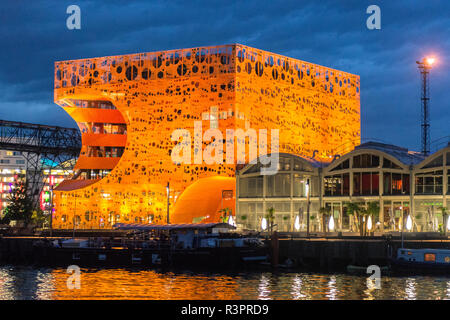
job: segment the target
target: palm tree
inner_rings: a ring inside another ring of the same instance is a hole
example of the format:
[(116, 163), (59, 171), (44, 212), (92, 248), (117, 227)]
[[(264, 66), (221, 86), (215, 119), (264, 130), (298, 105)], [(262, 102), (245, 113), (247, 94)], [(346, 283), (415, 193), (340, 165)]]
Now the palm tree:
[(329, 231), (328, 228), (327, 219), (325, 219), (331, 215), (331, 208), (329, 207), (321, 207), (319, 210), (320, 215), (321, 213), (322, 219), (322, 231)]
[(443, 231), (444, 235), (446, 235), (447, 227), (447, 221), (448, 217), (447, 208), (442, 206), (438, 208), (441, 210), (441, 211), (443, 219)]
[(349, 202), (348, 204), (347, 202), (347, 207), (346, 214), (351, 215), (353, 215), (355, 220), (354, 220), (358, 230), (359, 230), (361, 236), (363, 236), (363, 224), (362, 217), (365, 210), (357, 203)]
[(222, 213), (222, 214), (220, 218), (221, 222), (226, 223), (228, 222), (228, 217), (232, 215), (232, 209), (227, 207), (220, 210), (218, 211)]
[(273, 207), (271, 207), (267, 209), (267, 213), (268, 212), (265, 217), (267, 220), (269, 228), (269, 232), (272, 233), (274, 225), (275, 215), (274, 216), (275, 210)]

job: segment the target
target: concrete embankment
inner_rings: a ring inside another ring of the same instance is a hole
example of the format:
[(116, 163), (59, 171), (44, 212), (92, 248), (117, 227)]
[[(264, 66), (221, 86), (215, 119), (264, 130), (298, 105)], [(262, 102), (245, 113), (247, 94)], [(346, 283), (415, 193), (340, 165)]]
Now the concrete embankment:
[[(287, 258), (294, 262), (295, 269), (308, 269), (312, 271), (344, 271), (347, 265), (368, 266), (373, 264), (383, 266), (388, 265), (389, 257), (396, 254), (397, 250), (402, 244), (401, 239), (397, 238), (392, 239), (379, 237), (371, 238), (311, 238), (279, 239), (276, 245), (276, 264), (286, 264)], [(33, 245), (37, 240), (52, 241), (61, 237), (46, 238), (38, 237), (22, 237), (6, 237), (0, 238), (0, 264), (33, 264), (39, 256), (41, 262), (50, 251)], [(434, 239), (405, 239), (404, 248), (431, 248), (450, 249), (450, 240), (446, 238), (438, 238)], [(52, 260), (49, 256), (48, 262)]]

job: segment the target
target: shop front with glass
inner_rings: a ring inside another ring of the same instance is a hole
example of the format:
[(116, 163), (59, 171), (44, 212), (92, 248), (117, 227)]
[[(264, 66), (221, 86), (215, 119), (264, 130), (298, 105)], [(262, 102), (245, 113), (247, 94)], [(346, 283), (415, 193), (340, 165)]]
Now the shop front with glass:
[[(347, 209), (350, 204), (356, 204), (360, 211), (365, 213), (364, 223), (371, 217), (371, 232), (442, 232), (450, 226), (446, 219), (450, 212), (450, 146), (445, 148), (426, 158), (419, 154), (395, 146), (370, 143), (358, 147), (353, 151), (329, 163), (319, 163), (293, 155), (281, 154), (279, 170), (276, 175), (266, 176), (260, 174), (257, 165), (250, 165), (241, 170), (237, 179), (238, 189), (237, 197), (238, 201), (237, 217), (244, 216), (244, 221), (241, 225), (248, 229), (260, 230), (261, 222), (270, 208), (274, 208), (276, 231), (305, 231), (307, 227), (308, 194), (310, 190), (309, 220), (310, 232), (329, 232), (329, 220), (333, 217), (334, 227), (332, 231), (343, 232), (358, 232), (358, 216)], [(370, 206), (375, 207), (377, 211), (364, 211)]]

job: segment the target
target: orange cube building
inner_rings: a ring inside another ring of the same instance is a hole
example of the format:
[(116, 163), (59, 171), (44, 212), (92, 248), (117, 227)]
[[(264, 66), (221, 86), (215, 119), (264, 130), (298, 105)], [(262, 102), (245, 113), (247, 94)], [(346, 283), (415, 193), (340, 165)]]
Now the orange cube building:
[[(187, 129), (194, 138), (194, 121), (201, 121), (203, 133), (207, 128), (217, 128), (225, 134), (226, 129), (275, 129), (279, 129), (279, 151), (325, 160), (334, 154), (336, 149), (345, 144), (348, 151), (360, 143), (360, 111), (359, 76), (237, 44), (212, 47), (207, 47), (57, 62), (55, 66), (55, 84), (54, 99), (77, 123), (82, 134), (82, 150), (74, 169), (76, 173), (72, 179), (64, 181), (54, 190), (53, 228), (110, 228), (115, 222), (144, 223), (167, 223), (167, 206), (170, 201), (170, 223), (210, 222), (219, 220), (222, 208), (234, 208), (235, 163), (194, 164), (174, 163), (170, 154), (178, 142), (170, 138), (176, 129)], [(201, 150), (210, 143), (202, 141)], [(202, 151), (194, 146), (191, 153)]]

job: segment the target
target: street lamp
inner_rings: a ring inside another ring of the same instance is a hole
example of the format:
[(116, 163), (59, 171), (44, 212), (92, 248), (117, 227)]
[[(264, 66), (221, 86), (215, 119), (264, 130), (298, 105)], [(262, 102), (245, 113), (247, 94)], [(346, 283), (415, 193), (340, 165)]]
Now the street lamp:
[(334, 231), (335, 224), (334, 221), (333, 213), (330, 217), (329, 224), (328, 223), (329, 231), (332, 232)]
[(300, 218), (298, 214), (295, 219), (294, 226), (295, 230), (298, 232), (300, 229)]
[(267, 228), (267, 219), (263, 217), (261, 223), (261, 228), (264, 232)]
[(309, 237), (310, 231), (310, 184), (310, 179), (307, 179), (306, 182), (305, 188), (307, 199), (307, 237)]
[(372, 229), (372, 219), (370, 215), (369, 215), (367, 223), (367, 230), (370, 232)]
[(170, 224), (169, 216), (170, 210), (169, 212), (170, 201), (169, 203), (170, 193), (169, 182), (167, 182), (166, 190), (167, 192), (167, 224)]
[(412, 220), (410, 215), (408, 215), (406, 223), (406, 227), (408, 231), (411, 231), (412, 227)]
[(228, 224), (230, 224), (230, 225), (235, 227), (236, 225), (235, 221), (234, 220), (232, 215), (230, 215), (228, 219)]

